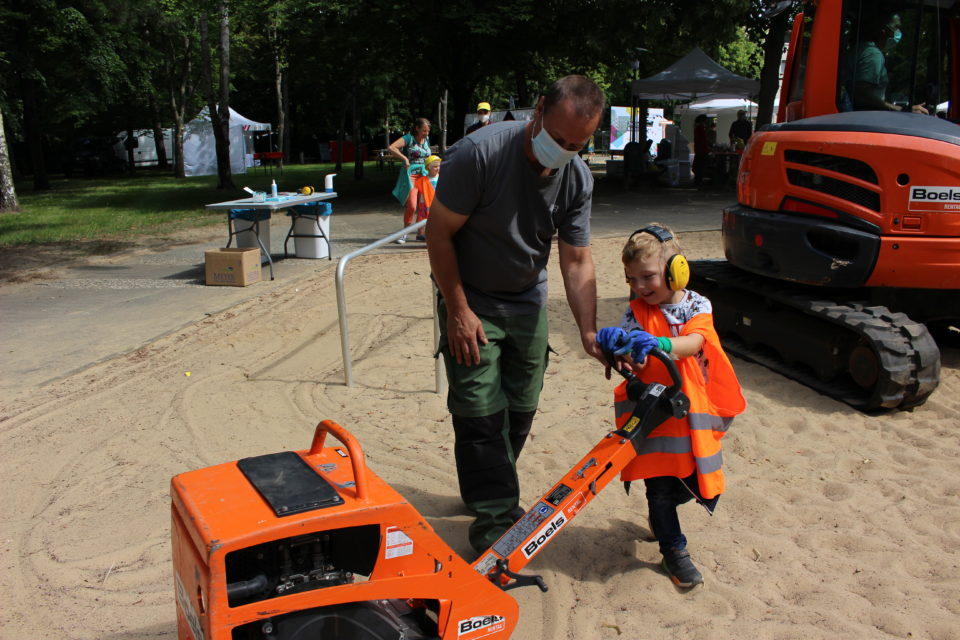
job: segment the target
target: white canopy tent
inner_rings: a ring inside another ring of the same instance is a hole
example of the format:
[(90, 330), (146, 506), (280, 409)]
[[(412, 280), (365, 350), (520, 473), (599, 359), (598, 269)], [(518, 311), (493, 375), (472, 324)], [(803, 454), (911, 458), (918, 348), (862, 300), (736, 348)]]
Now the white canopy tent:
[(714, 61), (699, 48), (694, 48), (691, 52), (661, 72), (647, 78), (633, 81), (632, 88), (634, 95), (641, 99), (684, 100), (723, 98), (739, 98), (755, 95), (759, 92), (761, 82), (734, 74)]
[[(217, 173), (216, 146), (207, 106), (204, 107), (198, 116), (186, 125), (184, 134), (183, 151), (185, 172), (186, 176), (212, 175)], [(230, 108), (229, 132), (231, 173), (236, 174), (245, 173), (248, 166), (253, 166), (253, 132), (258, 131), (271, 131), (271, 124), (256, 122), (245, 117)]]
[(756, 114), (757, 104), (747, 99), (723, 98), (700, 100), (675, 107), (675, 116), (679, 119), (681, 132), (689, 140), (693, 139), (694, 120), (697, 115), (703, 114), (717, 119), (717, 143), (726, 145), (729, 141), (728, 137), (729, 127), (736, 118), (737, 112), (741, 110), (746, 111), (751, 121)]
[(700, 100), (676, 107), (679, 109), (708, 113), (731, 110), (744, 110), (748, 112), (755, 112), (758, 105), (749, 99), (721, 98), (716, 99)]

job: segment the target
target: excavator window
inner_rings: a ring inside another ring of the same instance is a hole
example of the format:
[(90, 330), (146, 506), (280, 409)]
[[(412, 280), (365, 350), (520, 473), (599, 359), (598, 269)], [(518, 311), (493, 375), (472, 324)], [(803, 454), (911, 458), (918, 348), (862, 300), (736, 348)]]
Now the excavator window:
[(950, 26), (953, 2), (949, 0), (907, 1), (845, 0), (841, 16), (836, 98), (838, 111), (865, 110), (892, 110), (934, 114), (945, 110), (950, 91), (949, 77)]
[(812, 29), (816, 11), (816, 4), (810, 3), (804, 7), (802, 27), (797, 51), (793, 58), (793, 67), (791, 75), (792, 81), (787, 94), (787, 103), (793, 103), (802, 101), (804, 96), (808, 53), (810, 48)]

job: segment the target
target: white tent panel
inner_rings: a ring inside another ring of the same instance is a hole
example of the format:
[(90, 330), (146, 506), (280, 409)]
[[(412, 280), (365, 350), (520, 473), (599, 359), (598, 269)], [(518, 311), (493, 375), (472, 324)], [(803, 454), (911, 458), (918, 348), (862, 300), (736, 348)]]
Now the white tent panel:
[[(212, 175), (217, 173), (216, 148), (212, 125), (208, 114), (208, 110), (205, 106), (198, 116), (185, 126), (183, 150), (185, 172), (186, 176)], [(245, 173), (247, 167), (252, 165), (253, 142), (252, 133), (256, 131), (269, 131), (272, 126), (268, 123), (259, 123), (244, 117), (230, 107), (229, 136), (231, 173), (236, 174)]]
[(708, 112), (734, 110), (743, 110), (755, 113), (758, 105), (754, 102), (747, 99), (712, 99), (693, 102), (677, 108), (684, 108), (688, 110), (702, 112)]

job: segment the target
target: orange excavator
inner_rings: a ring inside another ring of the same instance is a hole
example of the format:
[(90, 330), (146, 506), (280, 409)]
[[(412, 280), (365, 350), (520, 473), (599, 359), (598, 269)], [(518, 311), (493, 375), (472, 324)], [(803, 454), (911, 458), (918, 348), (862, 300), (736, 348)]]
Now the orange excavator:
[(960, 311), (960, 98), (960, 2), (949, 0), (807, 0), (792, 24), (777, 123), (762, 128), (750, 138), (741, 159), (737, 182), (737, 204), (724, 210), (722, 235), (726, 261), (693, 262), (693, 285), (713, 301), (715, 324), (727, 350), (780, 372), (865, 412), (922, 405), (939, 384), (940, 354), (934, 335), (955, 333)]
[[(519, 606), (507, 591), (515, 587), (532, 585), (548, 590), (541, 577), (519, 573), (634, 459), (644, 438), (667, 419), (686, 417), (690, 406), (674, 361), (658, 348), (648, 354), (664, 363), (673, 384), (645, 383), (626, 372), (628, 397), (636, 406), (624, 425), (606, 434), (498, 540), (471, 564), (456, 554), (406, 500), (366, 466), (362, 447), (350, 432), (328, 419), (317, 426), (310, 450), (271, 453), (183, 473), (171, 479), (173, 568), (179, 640), (497, 640), (509, 638), (518, 621)], [(327, 435), (337, 441), (328, 447)]]

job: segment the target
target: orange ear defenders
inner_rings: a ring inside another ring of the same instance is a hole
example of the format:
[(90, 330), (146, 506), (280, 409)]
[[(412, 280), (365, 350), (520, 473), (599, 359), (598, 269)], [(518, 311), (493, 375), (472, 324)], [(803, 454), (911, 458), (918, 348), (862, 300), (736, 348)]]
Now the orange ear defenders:
[[(668, 288), (674, 291), (678, 291), (684, 289), (689, 282), (690, 276), (690, 267), (686, 258), (682, 254), (676, 253), (667, 258), (665, 270), (665, 280)], [(648, 226), (634, 232), (631, 236), (641, 233), (647, 233), (656, 237), (662, 245), (674, 239), (672, 234), (664, 228), (657, 226)]]

